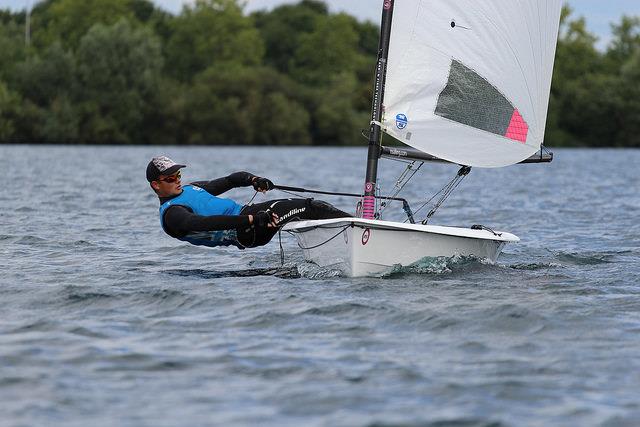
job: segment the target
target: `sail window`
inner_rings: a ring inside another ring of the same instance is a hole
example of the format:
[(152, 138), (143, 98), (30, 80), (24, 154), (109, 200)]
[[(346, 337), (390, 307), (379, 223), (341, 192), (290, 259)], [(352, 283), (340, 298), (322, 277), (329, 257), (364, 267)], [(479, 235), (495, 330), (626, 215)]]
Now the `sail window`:
[(527, 141), (528, 125), (519, 112), (499, 90), (478, 74), (458, 61), (453, 60), (451, 66), (447, 84), (439, 96), (435, 114), (441, 117), (475, 128), (503, 136), (512, 140), (524, 143)]

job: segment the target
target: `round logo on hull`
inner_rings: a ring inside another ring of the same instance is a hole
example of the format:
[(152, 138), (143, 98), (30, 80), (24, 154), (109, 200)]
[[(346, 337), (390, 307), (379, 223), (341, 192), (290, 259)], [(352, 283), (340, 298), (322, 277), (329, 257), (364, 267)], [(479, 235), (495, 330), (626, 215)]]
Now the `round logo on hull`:
[(369, 228), (366, 228), (363, 232), (361, 241), (363, 246), (367, 244), (370, 238), (371, 232)]

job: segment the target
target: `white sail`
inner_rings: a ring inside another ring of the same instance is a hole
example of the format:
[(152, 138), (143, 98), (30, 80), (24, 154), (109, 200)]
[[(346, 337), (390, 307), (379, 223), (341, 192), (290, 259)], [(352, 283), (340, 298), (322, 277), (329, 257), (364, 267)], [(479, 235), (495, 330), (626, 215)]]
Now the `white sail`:
[(400, 141), (439, 158), (468, 166), (497, 167), (518, 163), (538, 151), (543, 142), (561, 9), (562, 0), (395, 0), (384, 100), (383, 130)]

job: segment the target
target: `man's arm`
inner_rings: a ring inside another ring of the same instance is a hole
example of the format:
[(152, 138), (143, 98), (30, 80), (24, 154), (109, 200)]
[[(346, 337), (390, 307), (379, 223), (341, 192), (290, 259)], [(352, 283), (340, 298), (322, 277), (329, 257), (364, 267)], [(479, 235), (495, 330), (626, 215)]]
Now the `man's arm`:
[(256, 176), (247, 172), (237, 172), (228, 176), (208, 181), (203, 181), (193, 182), (192, 184), (205, 190), (211, 194), (217, 196), (234, 188), (241, 187), (247, 187), (252, 185), (252, 181)]
[(164, 214), (164, 226), (170, 236), (175, 237), (183, 237), (192, 232), (211, 231), (217, 231), (233, 229), (250, 226), (253, 221), (252, 215), (227, 215), (203, 216), (195, 214), (185, 207), (177, 205), (169, 207)]

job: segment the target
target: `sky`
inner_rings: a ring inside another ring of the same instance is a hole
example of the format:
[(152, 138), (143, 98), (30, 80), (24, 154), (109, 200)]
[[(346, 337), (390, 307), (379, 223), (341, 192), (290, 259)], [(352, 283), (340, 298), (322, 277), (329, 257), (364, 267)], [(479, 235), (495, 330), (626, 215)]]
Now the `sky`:
[[(566, 0), (574, 10), (576, 15), (584, 16), (587, 20), (588, 28), (601, 38), (600, 45), (605, 46), (610, 34), (610, 23), (619, 21), (620, 16), (624, 14), (640, 16), (640, 0)], [(377, 23), (380, 19), (381, 9), (381, 0), (324, 0), (330, 7), (332, 11), (344, 11), (362, 20), (370, 20)], [(245, 0), (247, 5), (246, 10), (250, 12), (255, 10), (272, 8), (277, 5), (288, 3), (296, 3), (296, 0)], [(179, 12), (183, 4), (191, 0), (153, 0), (156, 4), (165, 9), (175, 13)], [(0, 0), (0, 9), (5, 8), (16, 10), (24, 9), (27, 4), (37, 0)]]

